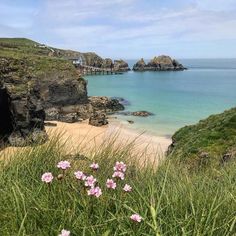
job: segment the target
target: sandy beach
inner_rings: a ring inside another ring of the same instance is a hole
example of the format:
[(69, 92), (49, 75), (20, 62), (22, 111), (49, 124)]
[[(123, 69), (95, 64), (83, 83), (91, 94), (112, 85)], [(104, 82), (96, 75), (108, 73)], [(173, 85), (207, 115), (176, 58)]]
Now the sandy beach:
[(151, 135), (127, 128), (126, 126), (118, 123), (119, 122), (110, 121), (108, 125), (100, 127), (95, 127), (88, 124), (88, 121), (84, 121), (80, 123), (71, 123), (73, 124), (58, 122), (51, 122), (57, 125), (55, 127), (46, 125), (46, 130), (50, 137), (58, 133), (61, 137), (61, 141), (64, 142), (69, 153), (79, 152), (84, 153), (90, 153), (99, 149), (110, 143), (115, 146), (123, 146), (132, 145), (132, 153), (135, 155), (140, 155), (148, 157), (148, 159), (153, 160), (157, 158), (162, 158), (167, 150), (168, 147), (171, 143), (171, 139)]
[[(60, 137), (60, 142), (63, 143), (64, 147), (68, 154), (81, 153), (86, 155), (100, 149), (106, 145), (113, 145), (119, 147), (130, 145), (134, 156), (143, 156), (147, 157), (151, 161), (153, 161), (164, 157), (164, 154), (171, 142), (171, 140), (167, 138), (150, 135), (145, 133), (141, 133), (135, 130), (130, 129), (116, 121), (110, 121), (108, 125), (100, 127), (95, 127), (88, 124), (88, 121), (85, 121), (77, 123), (66, 123), (55, 121), (49, 123), (55, 126), (46, 126), (46, 130), (49, 136), (49, 140), (56, 136)], [(1, 155), (9, 154), (22, 149), (23, 148), (8, 147), (1, 151)]]

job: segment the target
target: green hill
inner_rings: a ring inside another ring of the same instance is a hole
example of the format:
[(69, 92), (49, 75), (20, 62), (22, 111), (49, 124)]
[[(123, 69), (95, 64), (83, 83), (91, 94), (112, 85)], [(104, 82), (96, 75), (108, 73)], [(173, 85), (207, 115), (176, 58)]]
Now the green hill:
[(212, 115), (206, 119), (201, 121), (195, 125), (187, 126), (182, 128), (174, 134), (172, 138), (173, 142), (169, 149), (169, 156), (177, 158), (182, 161), (191, 166), (202, 165), (206, 164), (210, 162), (216, 164), (223, 163), (235, 158), (236, 152), (236, 108), (233, 108), (217, 115)]
[(23, 46), (33, 46), (38, 44), (40, 44), (32, 40), (25, 38), (0, 38), (0, 45), (8, 45)]

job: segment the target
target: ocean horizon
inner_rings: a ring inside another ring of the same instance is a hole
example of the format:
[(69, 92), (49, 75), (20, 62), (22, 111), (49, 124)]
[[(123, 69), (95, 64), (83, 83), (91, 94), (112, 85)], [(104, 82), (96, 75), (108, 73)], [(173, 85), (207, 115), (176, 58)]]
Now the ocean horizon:
[[(153, 116), (145, 117), (140, 117), (119, 115), (115, 115), (121, 123), (132, 129), (160, 136), (170, 137), (180, 128), (184, 126), (194, 124), (200, 120), (205, 118), (212, 114), (217, 114), (236, 105), (236, 59), (197, 59), (179, 59), (179, 62), (189, 69), (184, 71), (146, 72), (136, 72), (132, 71), (118, 75), (100, 75), (86, 76), (85, 79), (88, 80), (88, 92), (89, 96), (98, 96), (121, 97), (128, 101), (130, 104), (125, 106), (125, 111), (139, 111), (144, 110), (153, 113)], [(130, 68), (138, 60), (128, 60)], [(134, 124), (129, 124), (128, 120), (134, 121)]]

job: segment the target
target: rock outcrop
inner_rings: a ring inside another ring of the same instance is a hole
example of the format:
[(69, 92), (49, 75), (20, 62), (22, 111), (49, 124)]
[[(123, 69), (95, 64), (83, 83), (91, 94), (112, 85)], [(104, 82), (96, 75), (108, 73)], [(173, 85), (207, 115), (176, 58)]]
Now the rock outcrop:
[(150, 112), (146, 111), (137, 111), (133, 112), (127, 111), (120, 111), (122, 112), (118, 112), (118, 114), (126, 116), (135, 116), (144, 117), (153, 116), (154, 114)]
[(99, 112), (95, 112), (90, 116), (89, 120), (89, 124), (93, 126), (99, 126), (97, 127), (101, 126), (109, 124), (108, 123), (108, 121), (105, 113)]
[[(66, 122), (75, 122), (91, 118), (89, 123), (99, 125), (107, 123), (106, 114), (117, 110), (122, 110), (125, 108), (117, 100), (104, 97), (88, 98), (87, 93), (87, 83), (79, 74), (76, 69), (70, 61), (57, 57), (63, 57), (61, 50), (55, 49), (40, 45), (33, 41), (25, 39), (0, 39), (0, 140), (15, 146), (23, 146), (32, 143), (45, 141), (47, 137), (44, 127), (44, 120), (56, 120)], [(95, 66), (102, 66), (103, 61), (96, 54), (90, 53), (87, 57), (87, 64), (95, 63)]]
[(124, 110), (124, 106), (120, 103), (118, 99), (105, 97), (92, 96), (94, 97), (89, 97), (89, 102), (91, 105), (94, 111), (98, 112), (98, 111), (106, 113), (113, 113), (117, 111), (121, 111)]
[(1, 111), (0, 120), (0, 137), (11, 145), (16, 146), (24, 146), (30, 143), (40, 142), (40, 143), (45, 141), (47, 137), (44, 128), (45, 113), (42, 104), (39, 87), (34, 78), (27, 78), (27, 72), (25, 75), (24, 73), (26, 69), (25, 61), (12, 59), (0, 58), (0, 107)]
[(136, 71), (145, 71), (146, 70), (146, 66), (147, 66), (143, 58), (142, 58), (137, 62), (136, 63), (133, 67), (133, 70)]
[(178, 71), (185, 70), (186, 68), (176, 60), (168, 56), (162, 55), (163, 56), (154, 57), (151, 61), (146, 64), (143, 58), (140, 60), (135, 64), (134, 63), (133, 70), (136, 71)]
[(121, 72), (126, 72), (130, 70), (128, 63), (123, 60), (119, 59), (121, 60), (115, 60), (114, 63), (114, 71)]
[(107, 69), (111, 68), (112, 70), (114, 66), (113, 60), (112, 62), (112, 59), (109, 58), (105, 58), (103, 61), (102, 66), (100, 67)]

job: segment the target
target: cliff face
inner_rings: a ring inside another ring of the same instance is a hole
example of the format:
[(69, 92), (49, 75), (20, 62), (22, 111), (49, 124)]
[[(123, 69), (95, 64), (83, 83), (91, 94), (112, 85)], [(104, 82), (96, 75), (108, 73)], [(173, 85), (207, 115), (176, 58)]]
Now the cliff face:
[(186, 68), (176, 60), (168, 56), (163, 55), (161, 56), (155, 57), (150, 61), (146, 64), (143, 58), (136, 63), (133, 67), (133, 70), (136, 71), (174, 71), (185, 70)]
[(0, 58), (0, 107), (1, 111), (0, 120), (0, 135), (3, 140), (8, 141), (11, 145), (18, 146), (23, 146), (31, 142), (43, 142), (46, 138), (46, 134), (44, 128), (44, 124), (45, 114), (40, 96), (40, 90), (36, 83), (33, 82), (33, 78), (28, 77), (27, 73), (25, 73), (25, 65), (24, 60), (20, 60)]
[[(105, 117), (106, 109), (100, 109), (101, 103), (106, 105), (114, 111), (117, 109), (124, 109), (116, 105), (113, 100), (106, 98), (98, 100), (88, 99), (87, 92), (87, 84), (85, 80), (81, 78), (76, 69), (71, 62), (65, 59), (61, 58), (62, 50), (50, 48), (27, 39), (0, 39), (0, 140), (6, 141), (12, 145), (17, 146), (23, 146), (33, 142), (43, 142), (47, 138), (44, 127), (44, 120), (57, 120), (67, 122), (74, 122), (89, 118), (96, 112), (105, 113), (99, 117)], [(102, 60), (95, 54), (89, 54), (88, 63), (97, 63), (96, 66), (101, 66)], [(94, 62), (89, 61), (90, 59)]]

